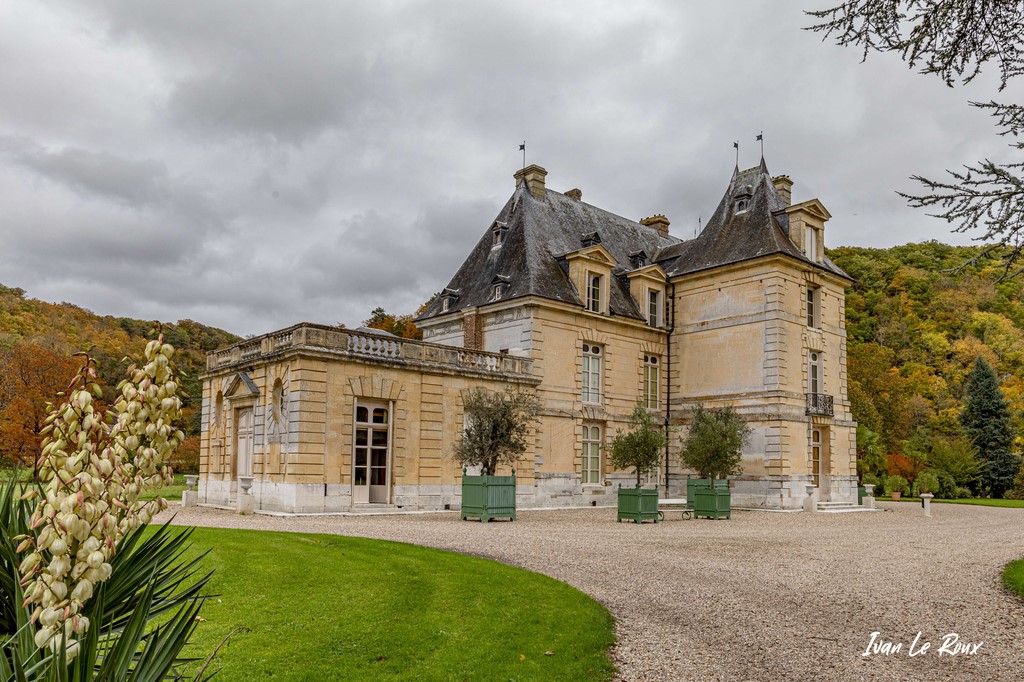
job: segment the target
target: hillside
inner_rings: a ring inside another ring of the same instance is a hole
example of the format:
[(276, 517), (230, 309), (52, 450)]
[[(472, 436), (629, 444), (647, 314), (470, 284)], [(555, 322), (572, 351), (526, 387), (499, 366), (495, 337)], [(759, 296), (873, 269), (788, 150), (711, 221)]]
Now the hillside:
[[(26, 297), (24, 290), (0, 285), (0, 456), (25, 460), (38, 442), (26, 437), (26, 430), (37, 429), (46, 402), (69, 381), (79, 363), (69, 358), (72, 353), (88, 348), (97, 362), (107, 396), (124, 375), (124, 357), (138, 357), (154, 322), (98, 315), (71, 303), (54, 304)], [(181, 320), (174, 324), (164, 324), (165, 337), (179, 350), (174, 359), (183, 376), (182, 384), (185, 391), (183, 428), (189, 436), (198, 436), (200, 424), (201, 383), (197, 377), (205, 370), (206, 352), (241, 339), (233, 334), (189, 320)]]
[[(928, 462), (937, 443), (955, 441), (963, 435), (957, 421), (962, 405), (965, 379), (979, 355), (995, 368), (1014, 415), (1014, 429), (1020, 434), (1024, 407), (1024, 275), (1001, 280), (1004, 270), (1002, 261), (981, 258), (983, 247), (957, 247), (930, 242), (883, 249), (843, 247), (828, 251), (831, 258), (857, 280), (847, 295), (847, 311), (849, 389), (855, 419), (876, 435), (884, 455), (902, 454)], [(858, 439), (862, 456), (866, 444), (863, 432)]]

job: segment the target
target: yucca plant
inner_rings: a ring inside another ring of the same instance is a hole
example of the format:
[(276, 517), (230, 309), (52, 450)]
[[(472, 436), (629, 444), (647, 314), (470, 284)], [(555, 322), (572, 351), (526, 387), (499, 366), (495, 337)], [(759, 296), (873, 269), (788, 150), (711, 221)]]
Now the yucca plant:
[(34, 482), (24, 492), (14, 476), (0, 494), (0, 680), (145, 680), (181, 679), (182, 650), (195, 627), (208, 575), (199, 575), (199, 558), (187, 559), (191, 529), (173, 530), (167, 525), (147, 531), (147, 524), (166, 503), (160, 498), (146, 503), (139, 495), (169, 480), (172, 474), (165, 462), (185, 436), (171, 425), (181, 414), (171, 357), (175, 350), (160, 337), (146, 345), (145, 364), (129, 367), (127, 380), (118, 387), (119, 397), (109, 409), (101, 403), (92, 360), (88, 356), (62, 403), (50, 413)]

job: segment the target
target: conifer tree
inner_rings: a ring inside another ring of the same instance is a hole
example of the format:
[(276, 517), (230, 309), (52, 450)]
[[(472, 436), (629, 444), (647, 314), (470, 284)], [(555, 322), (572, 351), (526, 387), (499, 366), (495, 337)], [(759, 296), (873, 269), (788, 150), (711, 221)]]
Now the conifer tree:
[(968, 378), (965, 388), (965, 403), (960, 417), (961, 423), (978, 452), (978, 457), (982, 465), (981, 486), (994, 497), (1002, 497), (1005, 492), (1013, 487), (1013, 479), (1020, 467), (1020, 457), (1011, 451), (1014, 439), (1009, 406), (1000, 387), (998, 378), (992, 368), (983, 358), (979, 357)]

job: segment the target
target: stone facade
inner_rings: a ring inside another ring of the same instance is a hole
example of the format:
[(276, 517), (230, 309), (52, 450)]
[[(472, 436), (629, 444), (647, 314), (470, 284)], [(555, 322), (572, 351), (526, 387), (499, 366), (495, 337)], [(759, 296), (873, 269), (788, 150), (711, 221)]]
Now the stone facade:
[(425, 341), (410, 341), (386, 335), (306, 324), (245, 341), (211, 354), (204, 379), (200, 503), (231, 506), (237, 502), (239, 476), (251, 476), (255, 509), (292, 512), (330, 512), (386, 508), (439, 509), (459, 507), (461, 471), (449, 454), (464, 424), (462, 400), (469, 388), (502, 390), (509, 385), (536, 392), (544, 408), (531, 450), (517, 468), (520, 507), (614, 504), (616, 486), (633, 481), (633, 474), (611, 470), (604, 451), (617, 429), (625, 428), (638, 398), (672, 431), (664, 463), (647, 483), (662, 486), (662, 495), (679, 496), (685, 489), (685, 474), (676, 455), (694, 406), (733, 406), (752, 429), (740, 473), (732, 482), (735, 506), (799, 509), (812, 483), (820, 500), (856, 500), (855, 433), (846, 386), (844, 297), (849, 278), (825, 258), (822, 244), (828, 213), (817, 200), (790, 206), (792, 181), (783, 175), (772, 182), (763, 164), (758, 168), (736, 173), (705, 233), (687, 243), (670, 236), (664, 215), (634, 223), (584, 204), (579, 189), (562, 195), (545, 187), (546, 171), (533, 166), (516, 174), (517, 191), (452, 281), (419, 321)]

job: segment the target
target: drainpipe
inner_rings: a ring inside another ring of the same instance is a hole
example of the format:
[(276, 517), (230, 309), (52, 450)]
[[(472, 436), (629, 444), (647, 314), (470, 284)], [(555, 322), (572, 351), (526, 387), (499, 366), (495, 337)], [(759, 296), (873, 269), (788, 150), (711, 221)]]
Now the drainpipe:
[(675, 285), (669, 281), (669, 277), (666, 273), (666, 283), (671, 303), (667, 308), (668, 327), (666, 339), (667, 343), (666, 362), (666, 393), (664, 423), (664, 429), (666, 442), (665, 447), (665, 497), (669, 498), (670, 475), (669, 471), (670, 459), (670, 411), (671, 399), (672, 337), (675, 327)]

